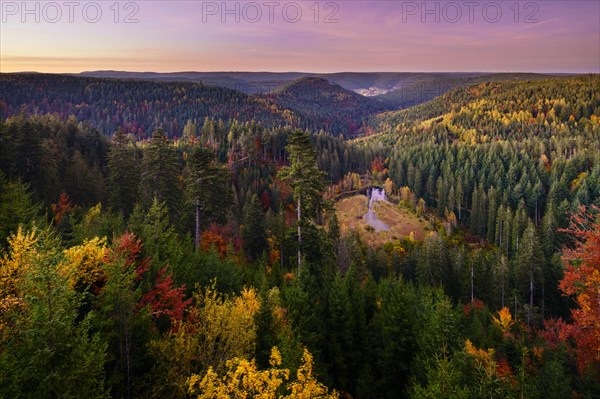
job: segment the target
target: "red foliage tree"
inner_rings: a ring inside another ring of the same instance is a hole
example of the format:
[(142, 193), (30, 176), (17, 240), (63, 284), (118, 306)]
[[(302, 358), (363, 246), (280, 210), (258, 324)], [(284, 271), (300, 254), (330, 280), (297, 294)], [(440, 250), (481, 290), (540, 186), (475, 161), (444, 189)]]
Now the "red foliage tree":
[(473, 312), (477, 312), (485, 309), (486, 307), (483, 301), (482, 301), (478, 299), (474, 299), (473, 303), (468, 303), (464, 305), (463, 306), (463, 313), (467, 316), (468, 316)]
[(565, 270), (564, 278), (560, 283), (560, 288), (565, 295), (574, 295), (579, 308), (572, 310), (573, 326), (574, 330), (573, 335), (577, 346), (578, 364), (580, 371), (595, 369), (596, 372), (600, 372), (600, 208), (593, 206), (587, 208), (582, 206), (577, 213), (571, 216), (570, 226), (562, 231), (569, 233), (576, 239), (573, 248), (564, 248), (562, 258)]
[(203, 251), (209, 251), (212, 247), (222, 257), (226, 256), (227, 250), (227, 243), (223, 236), (213, 231), (208, 230), (202, 232), (200, 240), (200, 246)]
[(140, 303), (141, 307), (149, 306), (151, 310), (151, 315), (157, 318), (163, 315), (167, 316), (172, 326), (174, 321), (178, 321), (183, 319), (184, 312), (187, 306), (191, 303), (191, 299), (185, 300), (185, 284), (180, 287), (175, 287), (171, 275), (167, 273), (167, 268), (166, 266), (159, 270), (155, 283), (151, 290), (142, 297)]
[(385, 168), (384, 163), (381, 157), (379, 156), (377, 156), (372, 162), (372, 163), (371, 167), (373, 172), (382, 172), (384, 169)]
[[(137, 306), (138, 310), (143, 308), (149, 306), (151, 315), (156, 319), (164, 315), (168, 318), (171, 326), (176, 325), (175, 321), (182, 320), (186, 307), (191, 303), (191, 299), (185, 299), (185, 285), (179, 287), (175, 287), (171, 274), (167, 273), (167, 265), (159, 270), (155, 279), (148, 282), (149, 287), (147, 292), (142, 297)], [(124, 260), (123, 268), (135, 271), (136, 279), (141, 285), (143, 279), (150, 279), (148, 271), (150, 270), (151, 258), (141, 258), (143, 246), (142, 242), (132, 233), (127, 232), (116, 239), (113, 252), (109, 254), (108, 260), (120, 259)]]
[(73, 205), (67, 193), (62, 193), (59, 197), (58, 204), (51, 204), (51, 208), (54, 214), (54, 223), (58, 223), (61, 221), (65, 214), (69, 213), (73, 209)]
[(115, 240), (113, 253), (109, 253), (109, 261), (119, 257), (124, 259), (124, 268), (134, 268), (137, 276), (137, 280), (141, 280), (144, 274), (149, 270), (150, 262), (149, 258), (140, 259), (143, 246), (142, 242), (132, 233), (126, 232)]
[(561, 319), (550, 319), (544, 320), (544, 328), (539, 334), (550, 348), (555, 348), (568, 342), (568, 341), (573, 335), (573, 325), (569, 324)]
[(200, 248), (204, 251), (209, 251), (213, 246), (222, 258), (227, 254), (230, 244), (232, 245), (233, 249), (236, 253), (240, 251), (242, 243), (240, 238), (233, 232), (233, 228), (230, 226), (223, 226), (212, 223), (208, 229), (202, 232), (200, 239)]

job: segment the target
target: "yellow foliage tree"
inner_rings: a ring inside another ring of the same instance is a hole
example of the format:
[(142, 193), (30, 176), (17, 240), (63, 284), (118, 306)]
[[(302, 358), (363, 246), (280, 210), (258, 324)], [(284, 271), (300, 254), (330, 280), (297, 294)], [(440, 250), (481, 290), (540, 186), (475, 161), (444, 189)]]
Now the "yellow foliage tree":
[(239, 296), (229, 297), (218, 293), (214, 285), (194, 294), (194, 305), (189, 308), (187, 318), (176, 324), (172, 330), (164, 334), (163, 337), (150, 343), (150, 352), (156, 360), (154, 376), (163, 383), (153, 384), (165, 392), (154, 392), (159, 396), (167, 393), (173, 397), (173, 391), (179, 392), (179, 396), (184, 397), (188, 389), (186, 378), (194, 372), (204, 372), (209, 369), (220, 371), (229, 359), (237, 358), (248, 358), (254, 353), (256, 337), (256, 329), (255, 316), (260, 308), (260, 301), (254, 289), (244, 289)]
[(384, 184), (384, 188), (386, 195), (390, 196), (393, 194), (394, 188), (394, 184), (392, 180), (388, 177), (385, 182)]
[(500, 328), (504, 335), (508, 335), (514, 323), (512, 316), (509, 309), (507, 307), (503, 307), (498, 313), (498, 318), (493, 317), (493, 322)]
[(467, 354), (471, 356), (475, 363), (482, 372), (487, 379), (493, 379), (496, 372), (496, 364), (494, 360), (494, 356), (495, 352), (493, 348), (486, 351), (487, 350), (476, 348), (468, 338), (465, 344), (465, 349)]
[(59, 272), (68, 279), (72, 287), (88, 287), (104, 279), (103, 266), (107, 259), (106, 239), (96, 237), (90, 240), (85, 240), (83, 244), (69, 248), (64, 251), (64, 256), (65, 260), (59, 266)]
[(328, 388), (318, 382), (313, 375), (313, 357), (305, 348), (301, 365), (298, 371), (296, 380), (289, 383), (284, 387), (288, 394), (286, 396), (278, 395), (282, 390), (282, 384), (289, 379), (290, 373), (289, 369), (281, 369), (281, 355), (275, 346), (271, 353), (270, 364), (271, 368), (264, 370), (258, 370), (255, 361), (235, 358), (227, 362), (226, 366), (228, 370), (225, 375), (221, 378), (211, 367), (202, 379), (194, 373), (188, 380), (189, 392), (196, 395), (198, 399), (244, 399), (248, 398), (269, 399), (336, 399), (340, 396), (335, 392), (329, 393)]
[(219, 370), (226, 360), (236, 357), (245, 357), (254, 353), (254, 348), (256, 337), (256, 331), (255, 316), (260, 307), (260, 301), (255, 290), (244, 288), (240, 295), (231, 299), (217, 292), (213, 287), (205, 290), (203, 295), (197, 294), (195, 298), (197, 306), (191, 309), (191, 314), (197, 325), (197, 331), (203, 336), (201, 352), (201, 362), (204, 367), (212, 367)]
[(12, 234), (7, 240), (8, 244), (8, 250), (0, 259), (0, 339), (5, 335), (9, 333), (10, 325), (7, 316), (11, 311), (19, 308), (22, 304), (22, 296), (19, 290), (19, 283), (24, 275), (31, 270), (38, 257), (38, 253), (36, 247), (38, 240), (36, 228), (32, 228), (31, 231), (23, 231), (22, 227), (19, 227), (16, 233)]
[(297, 380), (291, 382), (288, 386), (290, 394), (284, 398), (291, 399), (310, 399), (317, 398), (330, 399), (338, 398), (338, 394), (334, 391), (333, 393), (329, 394), (327, 387), (317, 381), (313, 373), (313, 358), (309, 351), (305, 349), (303, 353), (302, 363), (297, 372)]
[(7, 296), (16, 294), (16, 286), (22, 275), (28, 271), (31, 266), (31, 262), (36, 254), (35, 245), (37, 243), (36, 230), (35, 228), (28, 232), (24, 232), (20, 226), (16, 233), (12, 234), (7, 240), (8, 244), (8, 250), (0, 260), (0, 299), (4, 299)]

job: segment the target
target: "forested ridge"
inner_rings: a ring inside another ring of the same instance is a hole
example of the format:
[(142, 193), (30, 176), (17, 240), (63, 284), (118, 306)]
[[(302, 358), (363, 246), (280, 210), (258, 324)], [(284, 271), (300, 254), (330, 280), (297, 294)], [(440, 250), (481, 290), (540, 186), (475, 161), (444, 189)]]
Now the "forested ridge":
[(439, 76), (429, 79), (418, 80), (405, 85), (402, 87), (374, 97), (374, 98), (385, 105), (394, 109), (402, 109), (421, 104), (440, 96), (453, 89), (468, 86), (489, 82), (496, 82), (508, 80), (519, 80), (523, 81), (549, 78), (549, 75), (518, 73), (503, 73), (501, 74), (472, 74), (473, 76)]
[[(193, 84), (101, 80), (35, 75), (18, 98), (19, 77), (1, 76), (21, 105), (18, 109), (3, 97), (0, 133), (0, 397), (228, 398), (235, 397), (296, 398), (598, 398), (600, 391), (600, 99), (598, 75), (486, 82), (457, 88), (426, 103), (404, 110), (378, 114), (369, 120), (372, 135), (351, 140), (300, 122), (315, 112), (325, 92), (304, 109), (310, 94), (287, 92), (287, 105), (252, 108), (257, 100), (232, 91)], [(332, 200), (341, 193), (372, 185), (382, 186), (395, 205), (427, 222), (426, 238), (394, 237), (379, 247), (339, 224)], [(138, 105), (147, 94), (158, 105), (135, 114), (143, 134), (123, 124), (127, 101), (107, 100), (119, 97)], [(333, 126), (341, 126), (358, 102), (342, 100), (349, 107), (331, 111)], [(209, 103), (195, 115), (180, 87)], [(298, 125), (285, 120), (298, 117)]]
[(150, 137), (157, 128), (161, 127), (171, 135), (181, 131), (188, 120), (201, 122), (207, 117), (226, 120), (236, 119), (248, 122), (255, 120), (269, 126), (297, 125), (297, 118), (288, 111), (280, 109), (261, 100), (232, 89), (187, 82), (159, 82), (136, 80), (103, 79), (62, 75), (32, 74), (1, 74), (0, 79), (0, 89), (1, 95), (0, 110), (4, 117), (21, 114), (40, 114), (55, 113), (64, 118), (74, 115), (79, 121), (85, 121), (105, 135), (112, 135), (119, 127), (127, 133), (133, 133), (139, 139)]
[(292, 82), (268, 94), (249, 95), (237, 90), (194, 82), (169, 82), (128, 79), (107, 79), (62, 75), (30, 74), (1, 74), (0, 79), (0, 112), (5, 117), (22, 114), (32, 115), (53, 113), (64, 117), (75, 116), (78, 120), (87, 122), (103, 134), (111, 135), (118, 129), (134, 134), (137, 139), (149, 138), (157, 128), (162, 127), (170, 137), (179, 134), (188, 120), (201, 124), (206, 117), (227, 122), (235, 120), (243, 122), (256, 122), (269, 127), (289, 126), (315, 130), (325, 130), (331, 133), (349, 136), (361, 127), (363, 121), (367, 116), (390, 108), (375, 100), (367, 98), (318, 78), (306, 78)]
[(322, 78), (303, 78), (285, 85), (269, 94), (263, 96), (272, 101), (281, 108), (293, 110), (295, 114), (300, 116), (303, 128), (314, 130), (322, 129), (334, 134), (343, 134), (347, 136), (353, 135), (362, 125), (367, 116), (391, 108), (381, 102), (344, 89), (340, 86), (333, 84)]

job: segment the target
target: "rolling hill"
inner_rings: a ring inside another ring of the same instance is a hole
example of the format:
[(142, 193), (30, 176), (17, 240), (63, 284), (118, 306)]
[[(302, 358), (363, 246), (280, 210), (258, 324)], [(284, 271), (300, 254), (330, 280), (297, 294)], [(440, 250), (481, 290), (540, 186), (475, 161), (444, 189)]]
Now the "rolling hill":
[(289, 109), (302, 120), (302, 127), (313, 130), (321, 129), (336, 134), (351, 135), (359, 129), (367, 116), (385, 110), (385, 106), (380, 102), (345, 89), (322, 78), (310, 77), (305, 77), (287, 84), (268, 94), (264, 94), (263, 97), (274, 103), (280, 109)]
[(0, 112), (5, 117), (17, 114), (57, 114), (63, 118), (73, 115), (80, 121), (86, 121), (104, 134), (111, 134), (120, 128), (141, 137), (146, 137), (159, 127), (163, 127), (169, 135), (179, 135), (187, 121), (191, 120), (201, 124), (206, 117), (225, 120), (235, 119), (242, 122), (257, 121), (266, 126), (299, 125), (298, 118), (289, 112), (278, 108), (275, 104), (269, 104), (263, 99), (251, 96), (235, 90), (191, 82), (179, 82), (148, 81), (128, 79), (97, 78), (44, 74), (0, 74)]

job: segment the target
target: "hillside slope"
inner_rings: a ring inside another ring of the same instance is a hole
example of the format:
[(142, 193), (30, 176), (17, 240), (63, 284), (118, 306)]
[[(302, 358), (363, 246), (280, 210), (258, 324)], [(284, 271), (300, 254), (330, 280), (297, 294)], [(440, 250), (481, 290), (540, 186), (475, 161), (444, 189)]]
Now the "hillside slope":
[(443, 127), (450, 137), (463, 140), (466, 132), (477, 134), (475, 140), (506, 139), (508, 135), (547, 135), (555, 133), (560, 124), (585, 122), (594, 116), (600, 115), (600, 75), (582, 75), (574, 77), (557, 77), (540, 80), (518, 80), (487, 82), (465, 87), (458, 87), (425, 103), (402, 110), (381, 113), (370, 119), (371, 127), (381, 133), (368, 139), (394, 142), (402, 135), (417, 136), (425, 140), (431, 139), (420, 134)]
[(243, 122), (254, 120), (262, 123), (267, 126), (290, 125), (298, 125), (298, 119), (288, 111), (279, 109), (273, 104), (268, 104), (262, 99), (250, 96), (235, 90), (189, 82), (173, 82), (88, 78), (63, 75), (39, 74), (0, 74), (0, 112), (5, 117), (16, 114), (42, 114), (55, 113), (63, 117), (73, 115), (80, 121), (86, 121), (103, 133), (112, 135), (118, 128), (134, 133), (140, 137), (148, 137), (157, 127), (162, 127), (171, 135), (179, 135), (187, 120), (194, 120), (201, 124), (206, 117), (227, 120), (236, 119)]
[(275, 104), (282, 109), (289, 109), (302, 120), (302, 127), (314, 130), (323, 129), (335, 134), (352, 135), (361, 126), (363, 121), (368, 115), (382, 111), (386, 108), (378, 101), (360, 95), (352, 91), (347, 90), (322, 78), (306, 77), (292, 82), (281, 87), (273, 92), (262, 96)]

